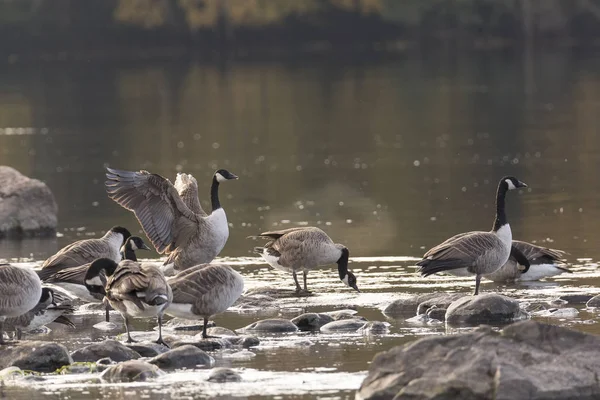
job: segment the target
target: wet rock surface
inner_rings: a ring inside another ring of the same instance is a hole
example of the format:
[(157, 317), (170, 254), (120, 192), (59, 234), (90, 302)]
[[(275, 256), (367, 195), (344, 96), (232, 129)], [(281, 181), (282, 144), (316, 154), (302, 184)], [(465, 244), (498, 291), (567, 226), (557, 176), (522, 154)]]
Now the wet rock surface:
[(252, 332), (275, 333), (296, 332), (299, 328), (289, 320), (283, 319), (264, 319), (266, 320), (261, 320), (248, 325), (237, 330), (243, 332)]
[[(176, 317), (169, 320), (163, 327), (171, 329), (175, 331), (203, 331), (203, 321), (182, 319)], [(209, 321), (207, 327), (214, 327), (215, 325), (214, 321)]]
[(588, 300), (586, 304), (586, 308), (587, 307), (593, 308), (592, 307), (596, 308), (600, 307), (600, 295), (597, 295)]
[(87, 361), (88, 362), (94, 362), (100, 359), (107, 357), (116, 362), (126, 361), (128, 360), (137, 359), (141, 357), (140, 353), (117, 341), (113, 340), (104, 340), (106, 341), (91, 344), (80, 349), (74, 351), (71, 355), (74, 361), (81, 362)]
[(165, 346), (154, 343), (147, 343), (143, 344), (135, 343), (130, 344), (125, 344), (125, 346), (132, 350), (136, 352), (142, 357), (153, 357), (166, 352), (170, 349)]
[(214, 364), (214, 359), (204, 351), (193, 345), (184, 345), (152, 358), (148, 363), (155, 365), (164, 370), (172, 369), (204, 367)]
[(235, 332), (227, 328), (215, 326), (207, 329), (207, 334), (210, 336), (235, 336), (238, 334)]
[(66, 365), (70, 365), (73, 361), (66, 347), (60, 344), (52, 342), (31, 341), (8, 344), (0, 347), (0, 369), (11, 367), (17, 367), (23, 370), (29, 370), (39, 372), (52, 372)]
[(465, 296), (453, 302), (448, 308), (445, 317), (447, 323), (453, 325), (463, 325), (496, 324), (505, 323), (528, 317), (528, 314), (520, 308), (518, 301), (507, 297), (490, 293), (473, 296)]
[(368, 323), (363, 320), (359, 319), (345, 319), (331, 322), (321, 327), (320, 331), (324, 333), (347, 332), (355, 332), (362, 328)]
[[(384, 314), (390, 317), (397, 318), (409, 318), (419, 314), (425, 313), (428, 310), (425, 308), (430, 308), (434, 305), (441, 308), (447, 308), (451, 302), (466, 295), (462, 293), (430, 293), (426, 294), (415, 295), (398, 299), (389, 304), (384, 310)], [(422, 312), (418, 312), (420, 304), (424, 304), (422, 307)]]
[(36, 179), (32, 179), (25, 176), (18, 171), (8, 166), (0, 166), (0, 237), (10, 236), (8, 237), (50, 236), (56, 234), (58, 208), (52, 193), (46, 184)]
[(443, 309), (447, 309), (453, 302), (468, 295), (464, 293), (439, 293), (434, 296), (423, 301), (418, 304), (416, 312), (417, 315), (423, 314), (427, 314), (428, 311), (433, 308)]
[(189, 341), (179, 341), (172, 343), (171, 348), (173, 349), (178, 348), (184, 346), (191, 345), (195, 347), (204, 351), (212, 351), (231, 347), (231, 342), (226, 338), (209, 338), (203, 339), (200, 335), (197, 340)]
[(220, 383), (231, 382), (240, 382), (242, 379), (241, 375), (232, 369), (220, 367), (212, 369), (207, 381), (212, 382)]
[(134, 382), (141, 382), (161, 376), (165, 374), (158, 366), (139, 360), (130, 360), (110, 367), (101, 374), (101, 380), (111, 383)]
[(387, 323), (379, 321), (369, 321), (360, 328), (359, 327), (358, 332), (365, 334), (376, 334), (380, 335), (385, 334), (389, 332), (389, 328)]
[(324, 325), (335, 320), (332, 316), (322, 313), (305, 313), (292, 319), (291, 322), (296, 325), (298, 329), (306, 331), (313, 330), (317, 330)]
[(357, 393), (357, 397), (364, 400), (397, 399), (425, 400), (430, 399), (442, 400), (458, 398), (467, 399), (593, 399), (600, 397), (600, 386), (597, 381), (597, 375), (600, 370), (600, 337), (533, 321), (522, 321), (508, 326), (500, 333), (485, 327), (466, 334), (428, 337), (378, 354), (373, 360), (366, 377)]
[(565, 301), (569, 304), (573, 305), (580, 304), (585, 304), (591, 299), (595, 296), (591, 295), (581, 294), (566, 294), (560, 296), (559, 299)]

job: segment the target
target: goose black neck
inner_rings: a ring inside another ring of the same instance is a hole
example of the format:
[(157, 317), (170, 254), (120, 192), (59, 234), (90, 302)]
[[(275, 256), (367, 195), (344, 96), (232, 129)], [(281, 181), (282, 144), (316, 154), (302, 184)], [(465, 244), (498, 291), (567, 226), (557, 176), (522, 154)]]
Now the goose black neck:
[(508, 190), (507, 184), (505, 182), (501, 182), (498, 187), (496, 201), (496, 216), (493, 228), (493, 231), (496, 232), (503, 226), (508, 223), (506, 214), (505, 209), (505, 200), (506, 194)]
[(343, 250), (342, 248), (342, 253), (341, 257), (337, 261), (340, 280), (342, 280), (347, 276), (348, 270), (348, 265), (349, 253), (348, 249), (344, 248)]
[(122, 259), (126, 260), (137, 261), (137, 258), (134, 250), (126, 248), (125, 249), (125, 250), (121, 252)]
[(212, 182), (211, 189), (211, 197), (212, 211), (218, 210), (221, 207), (218, 195), (219, 183), (217, 179), (216, 175), (215, 175)]

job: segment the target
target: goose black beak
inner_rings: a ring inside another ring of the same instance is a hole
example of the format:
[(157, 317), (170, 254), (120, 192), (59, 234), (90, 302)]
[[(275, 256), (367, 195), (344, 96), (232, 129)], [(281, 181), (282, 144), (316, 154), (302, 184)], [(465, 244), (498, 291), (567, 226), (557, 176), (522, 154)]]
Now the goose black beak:
[(144, 243), (143, 242), (141, 249), (144, 250), (152, 250), (151, 248)]
[(521, 188), (525, 188), (529, 186), (523, 182), (519, 181), (518, 183), (518, 187)]
[(359, 293), (360, 293), (362, 292), (358, 289), (357, 285), (352, 285), (354, 286), (350, 286)]
[(240, 178), (236, 175), (234, 174), (230, 174), (232, 175), (227, 179), (232, 179), (237, 180)]

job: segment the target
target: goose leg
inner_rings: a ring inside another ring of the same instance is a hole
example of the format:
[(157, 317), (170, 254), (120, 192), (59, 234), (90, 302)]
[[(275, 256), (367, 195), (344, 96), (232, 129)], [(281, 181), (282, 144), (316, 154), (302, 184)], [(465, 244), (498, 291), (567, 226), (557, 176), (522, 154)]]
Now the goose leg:
[(159, 336), (156, 342), (158, 344), (160, 344), (169, 348), (170, 348), (164, 341), (162, 337), (162, 315), (159, 314), (157, 318), (158, 319), (159, 335)]
[(476, 276), (476, 286), (474, 295), (478, 295), (481, 278), (481, 276), (482, 275), (478, 274)]
[(211, 336), (207, 334), (207, 326), (209, 319), (209, 317), (207, 316), (203, 318), (204, 323), (202, 335), (203, 339), (214, 338), (220, 338), (217, 336)]
[(300, 293), (302, 290), (302, 289), (299, 283), (297, 278), (297, 274), (295, 270), (293, 272), (293, 278), (295, 282), (296, 288), (296, 293)]
[(0, 345), (4, 345), (5, 344), (4, 337), (4, 332), (3, 328), (4, 322), (4, 317), (0, 318)]
[(109, 304), (107, 302), (105, 309), (105, 320), (107, 323), (110, 322), (109, 308)]
[(18, 328), (16, 330), (16, 334), (17, 340), (21, 340), (22, 336), (22, 330)]
[(306, 293), (310, 293), (310, 292), (307, 288), (307, 277), (308, 271), (304, 269), (303, 274), (304, 292)]
[(128, 336), (127, 343), (134, 343), (138, 341), (134, 340), (133, 340), (130, 334), (129, 324), (129, 320), (127, 316), (124, 316), (124, 320), (126, 329), (127, 335)]

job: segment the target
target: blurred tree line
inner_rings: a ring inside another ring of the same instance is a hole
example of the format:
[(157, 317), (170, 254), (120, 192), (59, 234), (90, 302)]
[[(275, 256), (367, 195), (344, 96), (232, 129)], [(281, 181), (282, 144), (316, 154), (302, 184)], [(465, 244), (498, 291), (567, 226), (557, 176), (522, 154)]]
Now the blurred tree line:
[(475, 44), (545, 42), (588, 45), (597, 43), (600, 36), (600, 0), (0, 0), (0, 51), (6, 54), (34, 51), (101, 51), (113, 47), (141, 49), (150, 47), (175, 46), (214, 49), (267, 47), (292, 48), (318, 42), (338, 46), (370, 46), (389, 43), (430, 41), (434, 43)]

